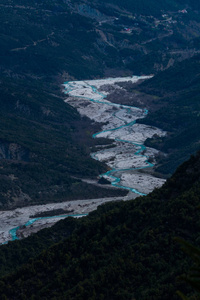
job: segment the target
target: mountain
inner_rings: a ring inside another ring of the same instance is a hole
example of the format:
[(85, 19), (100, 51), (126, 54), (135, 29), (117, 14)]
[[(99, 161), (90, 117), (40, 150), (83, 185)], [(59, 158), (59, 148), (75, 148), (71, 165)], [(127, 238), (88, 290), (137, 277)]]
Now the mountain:
[[(63, 101), (63, 97), (59, 91), (54, 91), (48, 87), (43, 83), (28, 82), (22, 79), (13, 81), (9, 79), (5, 79), (1, 81), (0, 91), (1, 89), (0, 148), (0, 202), (2, 208), (8, 208), (29, 205), (33, 203), (45, 203), (62, 201), (72, 199), (79, 199), (111, 196), (120, 194), (123, 195), (123, 191), (118, 191), (98, 187), (82, 182), (80, 178), (94, 178), (103, 171), (106, 171), (106, 167), (102, 164), (93, 160), (90, 156), (90, 147), (92, 147), (97, 143), (91, 137), (94, 132), (98, 130), (98, 126), (91, 129), (91, 123), (87, 119), (83, 120), (77, 112)], [(105, 144), (104, 140), (101, 141)]]
[(0, 62), (1, 113), (0, 142), (0, 204), (2, 208), (8, 208), (38, 203), (44, 203), (53, 201), (101, 196), (118, 194), (120, 192), (95, 187), (82, 182), (79, 178), (95, 177), (105, 171), (105, 166), (90, 158), (90, 149), (98, 142), (89, 138), (99, 126), (94, 127), (89, 121), (79, 116), (77, 112), (63, 102), (64, 96), (61, 92), (61, 85), (65, 80), (76, 79), (97, 78), (109, 76), (136, 74), (156, 74), (160, 71), (167, 69), (178, 61), (192, 57), (199, 52), (200, 18), (198, 7), (194, 1), (171, 1), (167, 0), (158, 5), (158, 1), (97, 1), (53, 1), (49, 0), (41, 1), (14, 0), (6, 1), (2, 0), (0, 4), (1, 8), (0, 14), (2, 22), (0, 30), (0, 45), (1, 49)]
[[(164, 186), (145, 197), (140, 197), (132, 201), (112, 203), (100, 206), (97, 211), (90, 213), (88, 217), (76, 220), (66, 219), (60, 222), (53, 227), (40, 232), (24, 240), (10, 243), (0, 248), (1, 266), (1, 275), (13, 271), (21, 265), (18, 270), (11, 274), (1, 278), (0, 291), (2, 299), (113, 299), (135, 299), (174, 300), (179, 298), (176, 294), (177, 289), (181, 290), (186, 293), (191, 291), (177, 278), (189, 269), (191, 263), (187, 256), (181, 251), (180, 246), (176, 241), (175, 237), (183, 238), (196, 245), (200, 245), (199, 235), (200, 225), (199, 220), (200, 214), (199, 209), (200, 177), (200, 152), (178, 168), (175, 174), (166, 182)], [(35, 258), (39, 251), (43, 252)], [(29, 260), (28, 264), (22, 265)], [(57, 236), (61, 239), (59, 243)]]
[[(93, 133), (98, 132), (100, 126), (79, 115), (77, 111), (65, 103), (62, 84), (67, 80), (90, 79), (114, 76), (153, 74), (153, 78), (139, 85), (130, 86), (130, 94), (134, 95), (131, 101), (125, 96), (120, 98), (120, 103), (133, 104), (137, 102), (140, 107), (148, 108), (150, 114), (141, 122), (161, 128), (169, 132), (165, 138), (155, 137), (146, 141), (146, 146), (152, 146), (160, 150), (156, 172), (169, 176), (187, 158), (199, 148), (199, 114), (200, 10), (197, 0), (144, 0), (106, 1), (34, 0), (2, 0), (0, 4), (1, 25), (0, 30), (0, 105), (0, 209), (10, 209), (22, 206), (68, 200), (125, 195), (123, 191), (94, 186), (81, 179), (95, 178), (107, 169), (104, 164), (90, 158), (91, 149), (97, 145), (109, 145), (110, 141), (103, 139), (92, 139)], [(163, 186), (146, 197), (140, 197), (133, 201), (109, 203), (100, 207), (88, 216), (77, 220), (70, 218), (61, 221), (51, 228), (43, 230), (23, 240), (13, 242), (0, 246), (0, 299), (98, 299), (174, 300), (179, 299), (176, 290), (181, 290), (185, 293), (192, 292), (177, 278), (189, 269), (190, 261), (182, 251), (174, 238), (180, 237), (200, 247), (199, 235), (200, 153), (180, 166), (172, 177)]]
[(191, 153), (195, 153), (200, 147), (199, 143), (200, 139), (199, 127), (200, 125), (199, 113), (200, 105), (199, 97), (200, 91), (200, 83), (199, 79), (200, 69), (200, 55), (193, 56), (194, 57), (175, 64), (174, 66), (162, 72), (147, 82), (144, 82), (140, 88), (142, 92), (152, 96), (151, 102), (147, 103), (146, 104), (149, 109), (150, 113), (145, 119), (143, 123), (156, 126), (168, 132), (167, 136), (163, 138), (156, 137), (146, 141), (146, 145), (156, 148), (165, 153), (165, 155), (159, 157), (156, 171), (166, 174), (172, 174), (176, 169), (178, 165), (182, 163), (190, 157)]
[[(42, 1), (12, 0), (8, 1), (1, 0), (1, 15), (2, 25), (0, 31), (1, 39), (0, 43), (1, 49), (1, 70), (3, 74), (12, 78), (24, 77), (34, 79), (59, 75), (64, 79), (71, 78), (83, 79), (104, 76), (108, 74), (150, 74), (165, 69), (174, 64), (175, 61), (184, 59), (192, 56), (199, 50), (199, 46), (193, 42), (200, 34), (200, 21), (199, 10), (193, 1), (162, 1), (162, 5), (159, 1), (120, 1), (64, 1), (60, 0), (54, 1), (48, 0)], [(180, 11), (187, 8), (187, 14)]]

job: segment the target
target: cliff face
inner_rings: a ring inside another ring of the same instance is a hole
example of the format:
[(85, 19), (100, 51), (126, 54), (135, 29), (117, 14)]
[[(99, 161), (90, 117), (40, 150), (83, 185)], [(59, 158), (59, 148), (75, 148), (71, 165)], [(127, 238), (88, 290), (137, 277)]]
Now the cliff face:
[(0, 160), (3, 159), (17, 161), (26, 161), (26, 162), (30, 161), (30, 151), (27, 149), (18, 144), (14, 143), (10, 143), (0, 140)]

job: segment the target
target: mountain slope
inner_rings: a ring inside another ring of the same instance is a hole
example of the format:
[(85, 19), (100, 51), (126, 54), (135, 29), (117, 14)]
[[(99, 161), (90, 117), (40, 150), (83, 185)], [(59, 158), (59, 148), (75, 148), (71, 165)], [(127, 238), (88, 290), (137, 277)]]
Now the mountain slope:
[[(93, 125), (85, 118), (81, 118), (76, 111), (64, 103), (59, 86), (66, 80), (92, 78), (114, 75), (159, 73), (156, 77), (136, 89), (153, 97), (151, 111), (145, 123), (156, 125), (169, 131), (167, 138), (162, 140), (156, 138), (146, 143), (168, 153), (168, 157), (161, 158), (158, 172), (172, 173), (176, 166), (199, 147), (199, 57), (192, 57), (200, 52), (200, 20), (198, 2), (191, 0), (169, 1), (153, 1), (91, 1), (51, 1), (3, 0), (0, 5), (2, 25), (0, 29), (1, 67), (0, 87), (1, 91), (0, 146), (0, 202), (2, 208), (72, 199), (121, 194), (119, 191), (110, 191), (91, 186), (75, 178), (97, 176), (106, 169), (103, 165), (90, 158), (90, 148), (97, 142), (89, 137), (98, 130), (98, 125)], [(183, 284), (176, 278), (188, 269), (190, 262), (180, 250), (173, 237), (179, 236), (199, 246), (199, 235), (200, 153), (179, 168), (161, 189), (154, 191), (151, 195), (128, 202), (117, 202), (102, 206), (86, 218), (77, 220), (67, 219), (54, 226), (24, 240), (11, 243), (0, 247), (1, 274), (0, 293), (2, 299), (102, 299), (171, 300), (180, 299), (176, 295), (176, 289), (184, 290)], [(157, 73), (167, 68), (167, 72)]]
[[(104, 76), (108, 74), (125, 74), (129, 73), (140, 74), (150, 74), (167, 68), (172, 65), (175, 61), (184, 59), (199, 51), (199, 47), (191, 42), (200, 35), (200, 21), (199, 10), (195, 10), (190, 6), (186, 15), (178, 12), (185, 7), (177, 1), (165, 1), (161, 4), (154, 0), (148, 1), (127, 1), (123, 2), (117, 1), (96, 2), (92, 1), (54, 1), (48, 0), (42, 1), (9, 1), (9, 2), (1, 1), (1, 15), (2, 25), (0, 30), (1, 62), (1, 71), (7, 76), (14, 78), (18, 77), (39, 78), (49, 77), (59, 74), (63, 79), (75, 77), (79, 79)], [(191, 2), (187, 0), (185, 4)]]
[[(186, 290), (181, 282), (175, 279), (190, 267), (190, 262), (182, 252), (173, 237), (179, 236), (199, 246), (199, 216), (199, 212), (200, 174), (200, 152), (196, 157), (192, 157), (189, 161), (180, 166), (175, 174), (167, 181), (165, 185), (148, 196), (127, 202), (112, 203), (99, 207), (97, 211), (92, 213), (87, 217), (76, 221), (78, 225), (69, 238), (57, 244), (41, 254), (38, 258), (31, 261), (14, 274), (1, 279), (1, 294), (6, 299), (20, 299), (24, 298), (41, 299), (149, 299), (179, 299), (176, 293), (177, 289)], [(45, 231), (46, 238), (56, 232), (56, 227)], [(62, 224), (62, 228), (66, 226), (66, 232), (69, 232), (69, 220), (64, 220)], [(12, 244), (3, 247), (12, 252)], [(25, 245), (25, 241), (18, 241), (18, 246)]]
[(76, 178), (87, 177), (95, 177), (107, 169), (100, 163), (90, 158), (90, 147), (95, 145), (96, 141), (91, 138), (92, 134), (99, 129), (94, 127), (92, 132), (90, 120), (82, 119), (77, 112), (63, 101), (63, 96), (56, 90), (57, 97), (54, 90), (41, 83), (36, 83), (32, 81), (31, 84), (24, 80), (14, 81), (3, 79), (0, 88), (1, 93), (0, 106), (1, 104), (0, 133), (0, 203), (2, 208), (8, 208), (29, 205), (33, 203), (42, 203), (62, 201), (72, 199), (80, 199), (98, 197), (118, 194), (119, 191), (105, 189), (87, 184)]
[[(95, 2), (91, 1), (56, 1), (47, 0), (43, 1), (11, 0), (9, 2), (2, 0), (0, 4), (2, 25), (0, 29), (0, 43), (1, 51), (0, 60), (1, 102), (0, 141), (0, 202), (2, 207), (11, 207), (33, 203), (91, 197), (105, 195), (106, 190), (101, 192), (93, 187), (82, 183), (73, 177), (94, 176), (99, 174), (106, 168), (89, 157), (90, 148), (95, 142), (88, 137), (94, 133), (88, 120), (83, 119), (71, 108), (62, 102), (63, 98), (60, 93), (60, 85), (66, 80), (92, 78), (130, 74), (151, 74), (168, 68), (176, 62), (192, 56), (200, 50), (198, 39), (200, 35), (200, 21), (199, 10), (194, 10), (193, 1), (165, 1), (158, 5), (156, 1)], [(185, 2), (188, 6), (186, 15), (178, 11), (184, 8)], [(114, 191), (108, 191), (112, 196)]]
[(160, 165), (155, 169), (158, 171), (166, 174), (170, 174), (174, 172), (178, 165), (188, 159), (192, 153), (194, 153), (198, 150), (200, 146), (199, 142), (200, 138), (199, 128), (200, 124), (199, 112), (200, 106), (199, 96), (200, 92), (200, 83), (199, 79), (200, 69), (200, 56), (198, 55), (190, 59), (176, 64), (175, 66), (159, 74), (147, 82), (142, 84), (141, 90), (146, 93), (157, 97), (157, 100), (153, 100), (151, 103), (151, 107), (149, 107), (150, 113), (144, 121), (146, 124), (153, 125), (168, 131), (168, 135), (162, 139), (155, 137), (154, 139), (146, 141), (146, 145), (156, 147), (167, 154), (167, 156), (160, 157)]

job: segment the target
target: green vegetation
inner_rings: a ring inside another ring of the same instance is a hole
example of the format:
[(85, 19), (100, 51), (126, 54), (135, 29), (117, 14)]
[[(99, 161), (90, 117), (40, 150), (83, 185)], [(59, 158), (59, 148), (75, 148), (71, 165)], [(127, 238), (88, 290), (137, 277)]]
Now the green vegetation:
[(194, 263), (193, 267), (189, 269), (189, 274), (182, 276), (181, 277), (184, 281), (194, 289), (195, 293), (195, 294), (189, 297), (189, 298), (185, 296), (182, 292), (179, 291), (177, 292), (180, 297), (184, 300), (198, 300), (200, 297), (200, 249), (185, 241), (181, 239), (178, 239), (178, 241), (182, 246), (183, 251), (187, 253), (192, 259)]
[[(163, 139), (156, 137), (147, 141), (147, 145), (153, 146), (167, 153), (167, 157), (161, 157), (156, 171), (169, 174), (184, 160), (199, 148), (200, 135), (199, 130), (199, 79), (200, 57), (194, 57), (181, 63), (176, 63), (194, 55), (200, 48), (200, 18), (197, 0), (133, 1), (84, 1), (85, 11), (80, 9), (81, 1), (23, 0), (1, 0), (1, 20), (0, 37), (1, 59), (0, 94), (0, 204), (2, 208), (8, 208), (38, 203), (119, 195), (125, 195), (123, 191), (100, 188), (82, 182), (79, 178), (95, 177), (106, 170), (105, 166), (90, 158), (90, 151), (95, 148), (97, 141), (91, 138), (92, 134), (99, 130), (98, 125), (91, 126), (91, 122), (85, 118), (81, 118), (77, 112), (63, 101), (64, 97), (60, 90), (60, 84), (67, 80), (93, 78), (131, 74), (151, 74), (167, 69), (142, 85), (138, 90), (153, 96), (152, 111), (145, 120), (147, 124), (155, 125), (168, 131), (168, 136)], [(169, 300), (179, 299), (176, 290), (181, 290), (185, 295), (189, 291), (177, 277), (189, 269), (190, 260), (180, 249), (173, 237), (181, 237), (199, 247), (200, 213), (199, 209), (200, 179), (200, 153), (180, 167), (164, 186), (146, 197), (141, 197), (133, 201), (112, 203), (99, 207), (97, 211), (84, 218), (76, 220), (69, 218), (24, 240), (12, 242), (0, 247), (0, 291), (1, 299), (48, 299)], [(188, 15), (179, 14), (178, 10), (185, 8), (188, 3)], [(166, 18), (162, 16), (163, 12), (169, 14)], [(97, 142), (105, 145), (105, 139)], [(126, 27), (130, 27), (130, 32), (126, 32)], [(168, 69), (172, 64), (174, 68)]]
[[(186, 294), (191, 291), (177, 278), (188, 270), (191, 263), (187, 256), (180, 249), (179, 245), (174, 238), (178, 237), (187, 240), (199, 247), (200, 243), (199, 236), (200, 225), (199, 221), (200, 215), (199, 207), (200, 179), (200, 152), (196, 157), (192, 156), (189, 161), (180, 166), (175, 174), (166, 183), (162, 188), (156, 190), (146, 197), (140, 197), (133, 201), (112, 203), (100, 206), (96, 212), (90, 213), (88, 217), (76, 220), (69, 218), (60, 222), (50, 229), (46, 229), (22, 241), (11, 242), (0, 248), (1, 266), (1, 274), (3, 275), (13, 270), (29, 260), (29, 262), (10, 275), (1, 278), (0, 291), (3, 298), (7, 299), (129, 299), (180, 300), (175, 290), (180, 290)], [(44, 251), (36, 258), (30, 258), (35, 256), (42, 250)], [(57, 244), (53, 245), (57, 234), (59, 238), (55, 240)], [(68, 237), (57, 243), (58, 239), (62, 239)], [(50, 249), (46, 248), (51, 244)]]
[[(167, 0), (162, 1), (162, 3), (158, 0), (149, 0), (151, 1), (143, 0), (137, 0), (133, 1), (129, 0), (124, 0), (123, 3), (119, 0), (109, 0), (107, 1), (103, 0), (102, 2), (108, 3), (112, 3), (113, 5), (117, 5), (124, 8), (136, 13), (138, 13), (146, 15), (160, 15), (161, 10), (176, 10), (178, 6), (177, 3), (179, 1)], [(185, 0), (187, 1), (180, 1), (180, 4), (186, 3), (187, 2), (188, 3), (189, 1)], [(192, 0), (190, 4), (192, 4), (193, 6)]]
[[(90, 76), (96, 76), (101, 74), (100, 59), (96, 53), (93, 55), (92, 64), (87, 63), (91, 51), (90, 46), (95, 40), (97, 35), (93, 29), (91, 20), (79, 15), (75, 13), (71, 13), (68, 6), (61, 1), (55, 3), (52, 1), (46, 1), (42, 2), (38, 1), (32, 2), (24, 0), (20, 1), (19, 5), (14, 1), (10, 1), (8, 6), (6, 1), (2, 4), (3, 8), (1, 14), (2, 26), (0, 32), (2, 38), (0, 43), (1, 49), (1, 67), (5, 74), (9, 72), (15, 77), (27, 75), (26, 77), (35, 78), (43, 76), (50, 76), (65, 72), (77, 78), (86, 78)], [(106, 56), (102, 55), (103, 59)]]
[[(90, 152), (98, 143), (90, 138), (94, 132), (99, 130), (97, 125), (91, 127), (91, 123), (85, 118), (81, 118), (75, 110), (63, 102), (64, 97), (61, 93), (60, 86), (65, 80), (76, 79), (97, 78), (105, 76), (152, 73), (168, 67), (168, 63), (173, 55), (167, 53), (167, 46), (171, 50), (186, 50), (185, 44), (191, 50), (190, 55), (194, 55), (194, 50), (199, 49), (198, 37), (200, 32), (198, 11), (190, 10), (183, 24), (183, 16), (177, 13), (179, 6), (174, 5), (174, 1), (165, 1), (158, 5), (156, 1), (135, 1), (115, 2), (116, 6), (112, 7), (112, 1), (98, 3), (87, 1), (83, 3), (79, 1), (59, 1), (46, 0), (42, 1), (12, 0), (7, 1), (3, 0), (1, 4), (1, 11), (0, 46), (1, 50), (0, 61), (1, 72), (0, 79), (0, 103), (1, 107), (0, 118), (0, 207), (4, 208), (72, 199), (108, 196), (125, 193), (91, 186), (75, 178), (88, 177), (95, 177), (105, 171), (105, 166), (90, 158)], [(168, 28), (164, 28), (161, 9), (173, 8), (176, 12), (173, 17), (177, 25), (168, 24)], [(125, 30), (127, 26), (131, 28), (131, 33), (127, 34)], [(159, 28), (157, 22), (162, 22)]]
[[(84, 8), (81, 12), (81, 1), (54, 1), (50, 0), (40, 1), (33, 1), (21, 0), (16, 2), (12, 0), (8, 2), (4, 0), (1, 3), (1, 17), (0, 40), (1, 54), (0, 61), (2, 74), (12, 78), (45, 79), (43, 77), (62, 76), (63, 80), (70, 78), (82, 79), (87, 78), (101, 77), (108, 73), (121, 71), (122, 73), (149, 74), (168, 67), (169, 59), (177, 60), (177, 56), (169, 53), (167, 49), (179, 51), (188, 47), (193, 55), (198, 45), (193, 46), (193, 40), (199, 36), (199, 23), (200, 17), (198, 11), (193, 11), (192, 1), (184, 0), (191, 3), (187, 18), (177, 13), (184, 6), (176, 1), (166, 0), (161, 3), (157, 0), (117, 1), (105, 1), (97, 2), (88, 0), (84, 2), (86, 12), (84, 17)], [(163, 10), (167, 13), (173, 11), (172, 17), (177, 23), (163, 22)], [(125, 34), (121, 31), (127, 26), (134, 30), (130, 34)], [(133, 50), (139, 54), (135, 56), (131, 54)], [(92, 15), (92, 9), (96, 10), (96, 14)], [(104, 20), (103, 24), (99, 24), (99, 20)], [(122, 51), (128, 49), (127, 54)]]
[[(0, 202), (3, 207), (12, 207), (26, 205), (33, 203), (43, 203), (55, 201), (62, 201), (70, 199), (75, 199), (117, 195), (118, 191), (112, 190), (102, 189), (82, 182), (74, 177), (94, 177), (106, 171), (104, 165), (90, 158), (90, 147), (95, 145), (98, 142), (91, 137), (94, 132), (91, 128), (89, 120), (81, 118), (77, 112), (63, 101), (63, 97), (54, 97), (52, 88), (47, 88), (44, 84), (32, 81), (31, 84), (24, 80), (14, 81), (3, 79), (0, 88), (1, 93), (0, 132)], [(90, 133), (88, 136), (88, 129)], [(95, 130), (99, 129), (94, 127)]]
[(168, 132), (167, 136), (163, 138), (155, 137), (152, 139), (145, 141), (147, 146), (155, 147), (168, 154), (167, 157), (161, 157), (159, 161), (160, 165), (156, 169), (156, 171), (167, 174), (172, 174), (180, 163), (186, 160), (190, 157), (191, 153), (195, 153), (199, 149), (200, 133), (199, 129), (200, 125), (200, 101), (199, 97), (200, 89), (199, 79), (200, 65), (200, 57), (199, 55), (177, 64), (173, 67), (159, 74), (147, 82), (143, 83), (141, 88), (143, 92), (154, 95), (159, 96), (159, 99), (154, 101), (149, 114), (142, 122), (159, 127)]
[[(52, 228), (44, 229), (37, 233), (25, 239), (18, 241), (17, 239), (14, 243), (10, 242), (6, 245), (1, 246), (0, 249), (1, 256), (0, 259), (0, 272), (1, 276), (14, 271), (14, 269), (25, 263), (27, 263), (30, 258), (33, 258), (40, 254), (43, 251), (52, 245), (52, 244), (60, 242), (64, 239), (70, 236), (73, 231), (77, 226), (77, 220), (70, 217), (55, 224)], [(64, 226), (62, 225), (64, 220)]]

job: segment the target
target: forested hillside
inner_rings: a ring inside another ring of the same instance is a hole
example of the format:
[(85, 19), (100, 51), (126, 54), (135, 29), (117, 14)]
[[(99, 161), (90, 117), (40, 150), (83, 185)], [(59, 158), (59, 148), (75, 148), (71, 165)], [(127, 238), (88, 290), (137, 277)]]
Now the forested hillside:
[(112, 196), (126, 193), (118, 191), (95, 187), (91, 185), (84, 183), (78, 178), (82, 177), (86, 177), (94, 178), (107, 169), (100, 163), (90, 158), (90, 147), (94, 146), (96, 142), (91, 136), (99, 128), (94, 126), (91, 130), (91, 123), (86, 119), (82, 119), (76, 111), (64, 102), (62, 96), (58, 97), (52, 93), (57, 92), (41, 83), (29, 83), (24, 80), (19, 80), (14, 82), (10, 80), (2, 80), (0, 88), (1, 94), (0, 102), (1, 106), (0, 131), (0, 204), (2, 208), (22, 206), (34, 203), (42, 203), (62, 201), (72, 199), (80, 199)]
[[(63, 103), (64, 96), (61, 92), (61, 85), (64, 81), (72, 79), (83, 79), (132, 74), (155, 74), (199, 52), (200, 20), (199, 10), (194, 1), (170, 1), (166, 0), (158, 4), (158, 1), (84, 1), (52, 1), (2, 0), (0, 4), (1, 25), (0, 30), (0, 45), (1, 49), (0, 62), (1, 104), (0, 149), (0, 205), (5, 208), (43, 202), (91, 197), (102, 196), (106, 195), (106, 190), (95, 188), (74, 178), (97, 176), (106, 168), (89, 157), (90, 149), (96, 143), (90, 138), (97, 128), (87, 120), (82, 118), (70, 107)], [(108, 195), (114, 195), (114, 191), (110, 190)], [(187, 13), (182, 13), (183, 9), (187, 9)], [(191, 151), (197, 148), (193, 147)]]
[[(1, 0), (1, 15), (2, 25), (0, 30), (1, 62), (1, 70), (4, 75), (14, 78), (23, 77), (37, 79), (59, 74), (64, 79), (73, 77), (79, 79), (104, 76), (108, 74), (124, 73), (139, 74), (150, 74), (165, 69), (174, 64), (175, 61), (184, 59), (192, 56), (199, 50), (199, 46), (192, 43), (200, 35), (200, 19), (199, 10), (194, 10), (194, 3), (188, 0), (183, 2), (166, 0), (158, 4), (158, 0), (144, 1), (83, 1), (53, 1), (49, 0), (41, 1), (32, 1), (22, 0), (18, 2), (11, 0), (7, 1)], [(180, 13), (182, 8), (187, 8), (187, 13)]]
[[(180, 299), (176, 294), (176, 290), (181, 290), (186, 293), (191, 292), (178, 277), (190, 268), (191, 262), (181, 250), (180, 245), (176, 242), (175, 237), (180, 237), (200, 247), (199, 233), (200, 227), (199, 219), (200, 215), (199, 208), (200, 178), (200, 152), (196, 157), (192, 156), (189, 161), (180, 166), (175, 174), (168, 180), (164, 186), (146, 197), (140, 197), (133, 201), (112, 203), (99, 207), (97, 211), (92, 213), (87, 217), (77, 220), (66, 219), (59, 223), (51, 229), (47, 229), (27, 239), (10, 243), (0, 248), (1, 258), (1, 271), (2, 275), (18, 266), (50, 245), (52, 246), (11, 275), (1, 278), (0, 293), (4, 299), (127, 299), (145, 300), (149, 299), (170, 300)], [(53, 243), (58, 241), (57, 234), (60, 239), (67, 238), (53, 246)], [(32, 249), (34, 243), (34, 252)]]
[[(94, 1), (30, 0), (0, 0), (0, 46), (1, 50), (0, 59), (0, 208), (5, 209), (35, 204), (49, 203), (74, 199), (86, 199), (126, 195), (124, 191), (105, 188), (86, 183), (88, 179), (94, 179), (107, 170), (104, 164), (91, 158), (90, 154), (96, 145), (109, 145), (110, 141), (105, 139), (92, 139), (92, 135), (100, 130), (101, 125), (90, 121), (64, 102), (63, 83), (68, 80), (89, 79), (132, 75), (153, 74), (153, 78), (139, 85), (130, 87), (130, 93), (138, 96), (138, 106), (149, 109), (149, 115), (141, 122), (167, 130), (167, 137), (147, 140), (146, 145), (159, 149), (157, 172), (170, 176), (177, 166), (200, 148), (199, 78), (200, 70), (200, 10), (198, 1), (194, 0), (123, 0)], [(177, 290), (193, 294), (178, 277), (189, 269), (191, 261), (181, 250), (175, 238), (180, 237), (199, 247), (200, 213), (200, 152), (180, 166), (164, 186), (145, 197), (140, 197), (133, 201), (109, 203), (100, 207), (86, 217), (79, 219), (68, 218), (21, 241), (10, 242), (0, 247), (0, 299), (35, 299), (156, 300), (178, 300)], [(124, 95), (118, 103), (131, 105)]]
[(156, 101), (154, 100), (149, 107), (150, 113), (143, 121), (147, 124), (157, 126), (167, 131), (168, 135), (164, 138), (155, 137), (154, 139), (146, 141), (146, 145), (156, 147), (163, 152), (168, 154), (160, 157), (160, 165), (155, 169), (158, 171), (167, 174), (172, 174), (179, 165), (190, 157), (191, 153), (195, 153), (200, 147), (199, 140), (200, 142), (200, 116), (199, 112), (200, 108), (200, 82), (199, 78), (200, 66), (200, 56), (198, 55), (190, 59), (179, 63), (178, 63), (173, 67), (159, 74), (147, 82), (143, 83), (141, 89), (145, 93), (150, 94), (154, 97), (158, 97)]

